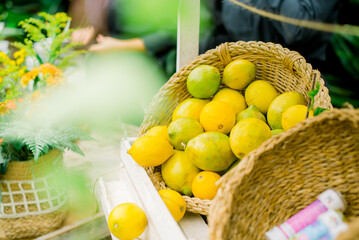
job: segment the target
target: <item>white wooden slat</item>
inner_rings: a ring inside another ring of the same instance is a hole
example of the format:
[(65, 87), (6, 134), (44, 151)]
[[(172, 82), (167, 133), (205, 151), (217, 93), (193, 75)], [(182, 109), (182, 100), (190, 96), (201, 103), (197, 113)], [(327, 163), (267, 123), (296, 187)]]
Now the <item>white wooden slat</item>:
[(198, 56), (199, 42), (199, 30), (200, 8), (200, 0), (179, 0), (178, 16), (177, 33), (177, 65), (176, 67), (177, 71), (185, 65), (196, 58)]
[(135, 162), (129, 154), (127, 154), (127, 151), (131, 146), (129, 141), (125, 140), (121, 142), (121, 157), (126, 170), (135, 188), (137, 193), (142, 201), (144, 207), (147, 211), (148, 221), (154, 224), (153, 228), (158, 232), (160, 236), (157, 240), (169, 240), (167, 239), (176, 240), (185, 240), (187, 239), (181, 229), (168, 210), (152, 183), (145, 170)]
[(178, 223), (188, 239), (191, 240), (204, 240), (208, 238), (208, 226), (204, 221), (200, 215), (201, 214), (190, 213), (192, 212), (186, 212), (185, 216), (181, 219)]

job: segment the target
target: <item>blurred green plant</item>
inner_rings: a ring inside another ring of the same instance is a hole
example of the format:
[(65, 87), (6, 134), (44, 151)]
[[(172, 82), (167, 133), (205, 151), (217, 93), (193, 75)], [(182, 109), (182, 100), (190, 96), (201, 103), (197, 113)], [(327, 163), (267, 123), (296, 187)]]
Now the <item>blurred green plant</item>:
[(61, 11), (66, 11), (67, 2), (63, 0), (36, 0), (32, 1), (24, 0), (3, 0), (0, 6), (0, 22), (4, 21), (5, 26), (0, 33), (0, 40), (9, 39), (23, 40), (24, 36), (24, 32), (18, 28), (18, 23), (23, 20), (31, 17), (39, 12), (46, 12), (50, 14), (54, 14)]
[[(40, 64), (44, 64), (44, 59), (46, 59), (48, 63), (56, 65), (61, 69), (71, 66), (75, 63), (75, 58), (80, 55), (84, 51), (75, 51), (74, 49), (82, 45), (81, 43), (75, 43), (70, 41), (72, 31), (69, 27), (71, 19), (66, 13), (57, 13), (53, 15), (43, 12), (38, 14), (38, 18), (30, 18), (20, 22), (19, 24), (24, 30), (26, 37), (23, 43), (19, 42), (15, 42), (11, 45), (21, 50), (24, 49), (27, 56), (34, 57), (38, 60)], [(46, 57), (41, 58), (40, 53), (34, 49), (34, 43), (37, 42), (43, 47)], [(50, 42), (50, 48), (46, 50), (46, 42), (49, 38)]]

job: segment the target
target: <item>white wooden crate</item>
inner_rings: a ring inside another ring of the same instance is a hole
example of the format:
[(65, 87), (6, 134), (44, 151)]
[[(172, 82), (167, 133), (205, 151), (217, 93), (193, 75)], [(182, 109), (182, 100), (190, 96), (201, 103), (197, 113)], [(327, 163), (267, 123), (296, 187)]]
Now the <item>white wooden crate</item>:
[[(135, 138), (125, 139), (121, 142), (121, 158), (118, 165), (113, 167), (120, 169), (114, 173), (110, 181), (100, 177), (97, 190), (97, 194), (99, 198), (102, 208), (107, 219), (112, 209), (121, 203), (130, 202), (137, 204), (145, 211), (148, 221), (148, 226), (140, 238), (146, 240), (166, 240), (170, 239), (177, 240), (202, 240), (207, 239), (208, 228), (199, 214), (186, 213), (185, 217), (178, 223), (174, 220), (158, 193), (144, 169), (135, 162), (127, 152)], [(112, 239), (117, 239), (113, 235)]]

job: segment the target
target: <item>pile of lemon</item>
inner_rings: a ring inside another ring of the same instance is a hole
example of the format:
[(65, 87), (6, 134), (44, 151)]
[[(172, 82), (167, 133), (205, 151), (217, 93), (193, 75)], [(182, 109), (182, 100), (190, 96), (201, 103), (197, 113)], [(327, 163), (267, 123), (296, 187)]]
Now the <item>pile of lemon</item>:
[(161, 166), (161, 173), (164, 181), (168, 187), (184, 195), (210, 200), (214, 198), (217, 192), (220, 176), (235, 166), (247, 154), (257, 148), (271, 136), (287, 130), (306, 118), (307, 111), (304, 96), (296, 91), (279, 94), (269, 81), (255, 80), (256, 74), (256, 68), (254, 64), (244, 59), (238, 59), (228, 64), (223, 71), (223, 76), (216, 67), (202, 64), (191, 71), (187, 79), (187, 89), (193, 97), (185, 100), (176, 107), (172, 116), (172, 122), (168, 126), (158, 126), (151, 128), (144, 136), (137, 138), (128, 152), (139, 165), (147, 167)]

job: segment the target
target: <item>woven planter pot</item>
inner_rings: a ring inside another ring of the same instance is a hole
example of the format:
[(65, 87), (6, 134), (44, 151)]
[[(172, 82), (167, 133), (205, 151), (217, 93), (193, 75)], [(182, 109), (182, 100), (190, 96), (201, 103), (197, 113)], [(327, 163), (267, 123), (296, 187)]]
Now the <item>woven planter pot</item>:
[[(315, 200), (319, 194), (330, 188), (337, 190), (342, 194), (348, 204), (344, 214), (350, 221), (359, 215), (359, 110), (335, 109), (330, 111), (326, 111), (315, 117), (308, 118), (286, 132), (273, 137), (243, 158), (239, 164), (222, 178), (222, 185), (211, 205), (209, 215), (209, 229), (210, 239), (220, 240), (225, 239), (239, 239), (243, 240), (264, 239), (265, 232), (285, 221)], [(347, 239), (358, 239), (355, 237)]]
[[(309, 99), (306, 93), (311, 90), (313, 81), (318, 81), (321, 87), (319, 93), (316, 97), (314, 107), (331, 108), (330, 98), (328, 94), (328, 89), (324, 86), (324, 82), (320, 77), (320, 73), (312, 70), (311, 65), (306, 63), (305, 59), (296, 52), (287, 49), (278, 44), (259, 42), (244, 42), (241, 41), (233, 43), (226, 43), (222, 44), (215, 49), (210, 50), (200, 56), (195, 60), (183, 67), (180, 71), (173, 75), (169, 81), (161, 88), (152, 101), (148, 111), (140, 128), (140, 135), (144, 134), (152, 127), (158, 125), (169, 125), (174, 109), (184, 100), (191, 97), (186, 85), (186, 80), (189, 73), (196, 67), (203, 64), (210, 65), (217, 67), (222, 74), (223, 70), (227, 64), (236, 59), (246, 59), (256, 65), (257, 71), (256, 80), (265, 80), (271, 83), (276, 89), (280, 93), (292, 91), (296, 91), (303, 94), (308, 102)], [(188, 211), (207, 215), (211, 201), (184, 196), (187, 206)], [(158, 190), (165, 187), (159, 168), (146, 168), (147, 172)]]
[(0, 204), (0, 239), (9, 239), (32, 238), (51, 232), (60, 227), (66, 216), (65, 204), (66, 200), (66, 190), (55, 182), (59, 180), (58, 176), (63, 176), (64, 172), (64, 168), (62, 156), (62, 152), (52, 149), (49, 153), (39, 158), (36, 165), (34, 160), (24, 161), (10, 161), (5, 175), (0, 175), (0, 185), (2, 193), (2, 201)]

